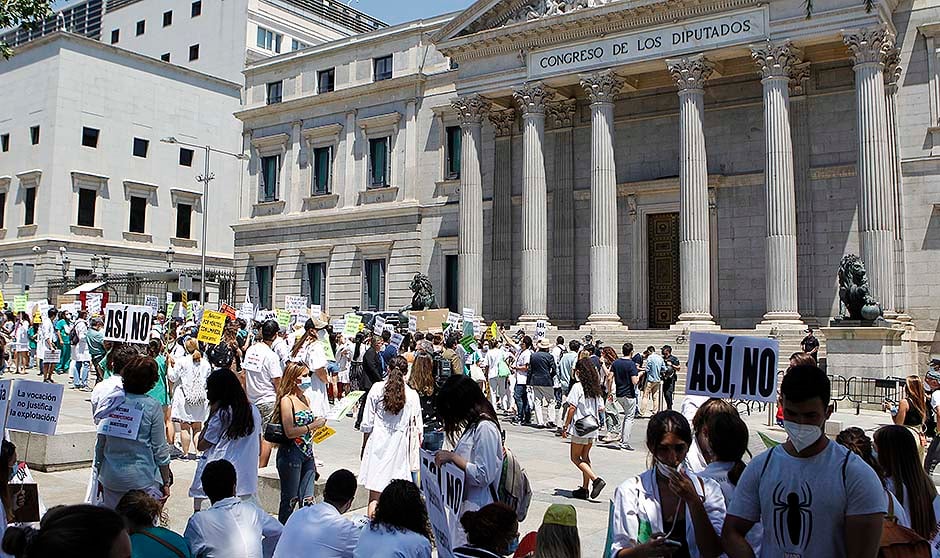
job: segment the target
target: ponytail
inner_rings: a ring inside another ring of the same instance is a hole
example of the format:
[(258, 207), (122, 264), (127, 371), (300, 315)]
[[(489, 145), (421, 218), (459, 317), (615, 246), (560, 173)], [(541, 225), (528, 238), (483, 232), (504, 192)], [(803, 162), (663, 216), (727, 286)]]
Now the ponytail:
[(402, 356), (396, 356), (389, 360), (388, 367), (388, 376), (385, 382), (383, 396), (383, 407), (385, 411), (391, 414), (396, 415), (400, 413), (404, 407), (405, 403), (405, 391), (404, 376), (407, 371), (407, 362)]
[(316, 337), (316, 329), (306, 329), (303, 336), (300, 337), (295, 343), (291, 351), (291, 358), (296, 357), (300, 350), (307, 344), (308, 340), (312, 337)]
[(186, 340), (184, 346), (185, 350), (192, 355), (193, 361), (195, 363), (199, 363), (202, 358), (199, 348), (198, 341), (194, 338), (190, 338)]
[(744, 471), (746, 466), (744, 462), (740, 459), (735, 462), (731, 468), (728, 473), (728, 479), (732, 485), (737, 486), (739, 480)]

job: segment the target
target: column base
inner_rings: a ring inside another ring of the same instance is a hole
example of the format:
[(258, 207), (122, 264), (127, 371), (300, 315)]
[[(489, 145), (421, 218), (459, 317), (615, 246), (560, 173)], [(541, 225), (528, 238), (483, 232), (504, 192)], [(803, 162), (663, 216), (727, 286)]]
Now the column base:
[(798, 330), (805, 329), (807, 325), (803, 321), (799, 313), (793, 312), (768, 312), (763, 317), (763, 321), (756, 325), (756, 330), (769, 330), (775, 328), (779, 330)]
[(717, 331), (721, 329), (720, 325), (715, 323), (711, 314), (705, 313), (701, 314), (695, 313), (680, 314), (677, 322), (669, 327), (671, 331)]
[(515, 326), (526, 330), (527, 334), (534, 333), (536, 326), (537, 321), (544, 321), (548, 330), (556, 329), (549, 320), (547, 316), (541, 315), (521, 315), (516, 321)]
[(616, 332), (627, 331), (628, 327), (620, 321), (620, 317), (615, 314), (591, 314), (585, 323), (580, 326), (579, 331), (594, 335), (594, 332)]

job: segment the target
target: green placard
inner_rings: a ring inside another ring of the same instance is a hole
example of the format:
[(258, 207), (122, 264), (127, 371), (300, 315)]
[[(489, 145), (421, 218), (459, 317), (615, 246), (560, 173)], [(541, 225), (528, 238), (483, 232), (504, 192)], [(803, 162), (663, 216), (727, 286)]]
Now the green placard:
[(280, 327), (286, 328), (290, 325), (291, 317), (290, 313), (285, 310), (279, 309), (275, 312), (277, 312), (277, 321)]
[(460, 342), (467, 352), (471, 352), (475, 351), (476, 340), (472, 335), (468, 335), (461, 338)]

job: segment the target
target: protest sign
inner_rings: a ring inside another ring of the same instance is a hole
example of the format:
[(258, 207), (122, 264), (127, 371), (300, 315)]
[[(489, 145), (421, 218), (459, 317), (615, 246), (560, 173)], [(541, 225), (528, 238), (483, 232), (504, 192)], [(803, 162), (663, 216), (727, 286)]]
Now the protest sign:
[(448, 463), (441, 467), (436, 466), (433, 453), (422, 449), (420, 453), (421, 471), (421, 487), (425, 497), (430, 521), (437, 545), (438, 556), (442, 558), (453, 557), (453, 548), (456, 530), (461, 528), (458, 523), (459, 514), (464, 494), (464, 473), (452, 463)]
[(463, 336), (467, 336), (474, 337), (474, 323), (468, 319), (463, 322), (462, 330)]
[(317, 304), (318, 305), (311, 305), (309, 314), (311, 318), (318, 319), (322, 316), (322, 309), (321, 305)]
[(404, 336), (399, 333), (393, 333), (390, 339), (389, 344), (395, 348), (397, 353), (400, 349), (401, 343), (403, 342)]
[(207, 310), (204, 310), (197, 336), (198, 341), (214, 345), (220, 343), (223, 330), (225, 325), (226, 317), (224, 313)]
[(409, 333), (413, 334), (417, 332), (417, 317), (415, 316), (409, 315), (408, 322), (408, 329)]
[(151, 313), (152, 308), (149, 306), (129, 305), (117, 303), (109, 303), (104, 310), (105, 321), (104, 338), (107, 341), (137, 344), (148, 344), (153, 317)]
[(48, 349), (43, 353), (43, 357), (42, 359), (44, 363), (58, 363), (61, 359), (61, 350), (57, 349), (53, 350)]
[(236, 309), (232, 306), (226, 303), (221, 303), (220, 306), (219, 312), (225, 314), (227, 318), (233, 321), (237, 318), (237, 314)]
[(201, 314), (201, 310), (202, 306), (199, 300), (195, 300), (191, 301), (188, 301), (186, 306), (187, 308), (187, 318), (197, 320)]
[(378, 315), (374, 317), (373, 332), (376, 335), (381, 335), (385, 328), (386, 318)]
[(336, 433), (335, 429), (328, 426), (324, 425), (312, 433), (312, 441), (317, 444), (322, 442)]
[(4, 299), (2, 291), (0, 291), (0, 307), (3, 307), (6, 303)]
[(307, 298), (302, 296), (285, 296), (285, 311), (289, 313), (292, 316), (306, 316), (308, 312), (307, 307)]
[(345, 324), (343, 330), (344, 337), (351, 339), (360, 331), (361, 316), (353, 313), (349, 313), (345, 315)]
[(11, 502), (16, 502), (20, 494), (22, 494), (23, 502), (22, 506), (13, 506), (12, 515), (12, 522), (22, 523), (39, 522), (41, 514), (38, 491), (38, 485), (35, 483), (12, 483), (7, 486), (8, 496)]
[(97, 316), (102, 314), (103, 293), (95, 292), (87, 292), (85, 295), (86, 310), (90, 316)]
[(237, 318), (243, 319), (249, 322), (254, 319), (255, 313), (254, 305), (250, 302), (245, 302), (241, 304), (241, 305), (239, 310), (236, 315)]
[(165, 297), (167, 305), (168, 304), (172, 302), (173, 302), (173, 293), (171, 292), (167, 292)]
[(136, 440), (142, 420), (143, 412), (142, 410), (132, 407), (125, 402), (119, 405), (105, 418), (98, 425), (97, 432), (102, 435), (132, 440)]
[(711, 397), (773, 402), (777, 401), (777, 368), (779, 344), (776, 339), (698, 332), (691, 332), (689, 340), (689, 354), (686, 393)]
[(547, 331), (547, 326), (546, 321), (542, 320), (536, 321), (535, 335), (536, 339), (544, 337)]
[(441, 331), (441, 326), (442, 322), (446, 322), (449, 312), (447, 309), (435, 309), (437, 310), (409, 311), (408, 316), (416, 318), (416, 331), (427, 332), (437, 332)]
[(276, 319), (280, 327), (285, 328), (289, 327), (291, 320), (291, 314), (285, 310), (278, 309), (276, 312)]
[(12, 380), (0, 380), (0, 417), (6, 416), (7, 411), (11, 394), (11, 388)]
[(468, 321), (472, 322), (475, 314), (474, 310), (471, 308), (462, 308), (462, 318), (465, 322)]
[(360, 390), (351, 392), (334, 405), (326, 417), (328, 421), (340, 421), (344, 418), (346, 413), (356, 404), (365, 392)]
[(176, 306), (175, 302), (171, 301), (167, 303), (167, 307), (166, 314), (168, 318), (172, 318), (173, 317), (173, 313)]
[(15, 383), (9, 405), (6, 424), (7, 429), (30, 432), (47, 435), (55, 435), (64, 389), (64, 384), (47, 383), (24, 380), (20, 380)]
[(160, 302), (158, 297), (153, 295), (145, 295), (145, 305), (151, 307), (153, 311), (152, 312), (153, 315), (156, 315), (159, 310), (159, 306)]
[(278, 316), (276, 311), (261, 309), (256, 311), (254, 317), (255, 321), (262, 322), (262, 323), (269, 320), (276, 320)]
[(333, 349), (331, 342), (330, 344), (329, 333), (324, 329), (317, 332), (319, 340), (323, 348), (325, 356), (328, 361), (334, 361), (336, 360)]
[(460, 322), (461, 318), (459, 314), (452, 312), (448, 312), (446, 322), (454, 326)]
[(495, 320), (488, 329), (486, 334), (487, 338), (492, 339), (498, 339), (498, 328)]
[(476, 350), (476, 342), (475, 338), (471, 335), (466, 335), (460, 339), (460, 343), (468, 353), (472, 352)]
[(14, 312), (18, 313), (27, 311), (28, 295), (25, 294), (21, 295), (14, 295)]

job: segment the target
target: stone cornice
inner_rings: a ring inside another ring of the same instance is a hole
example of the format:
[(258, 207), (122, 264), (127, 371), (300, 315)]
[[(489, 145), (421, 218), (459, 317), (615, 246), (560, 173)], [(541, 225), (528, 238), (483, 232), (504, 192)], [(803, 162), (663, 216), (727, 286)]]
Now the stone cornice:
[(471, 7), (444, 27), (433, 40), (437, 45), (438, 50), (458, 62), (506, 53), (538, 49), (556, 44), (572, 42), (638, 28), (667, 24), (679, 20), (699, 17), (758, 5), (763, 3), (757, 0), (639, 0), (612, 2), (595, 8), (583, 9), (557, 16), (519, 23), (459, 36), (459, 32), (466, 28), (470, 21), (481, 14)]

